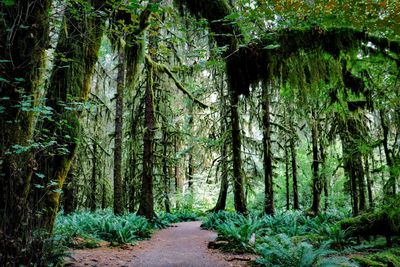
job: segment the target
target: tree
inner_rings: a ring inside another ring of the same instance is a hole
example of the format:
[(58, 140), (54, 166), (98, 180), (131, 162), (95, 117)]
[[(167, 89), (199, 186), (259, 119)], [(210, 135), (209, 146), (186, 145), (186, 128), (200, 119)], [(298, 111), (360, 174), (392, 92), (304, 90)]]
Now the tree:
[(41, 0), (32, 2), (16, 0), (18, 1), (1, 1), (0, 6), (0, 111), (0, 181), (2, 185), (0, 191), (0, 252), (0, 265), (6, 265), (13, 264), (16, 256), (22, 252), (18, 249), (25, 246), (32, 238), (29, 227), (29, 220), (28, 197), (30, 189), (32, 176), (37, 164), (34, 158), (35, 143), (31, 143), (35, 116), (34, 109), (37, 102), (38, 91), (41, 84), (42, 72), (44, 68), (45, 49), (48, 45), (49, 25), (49, 12), (51, 1)]

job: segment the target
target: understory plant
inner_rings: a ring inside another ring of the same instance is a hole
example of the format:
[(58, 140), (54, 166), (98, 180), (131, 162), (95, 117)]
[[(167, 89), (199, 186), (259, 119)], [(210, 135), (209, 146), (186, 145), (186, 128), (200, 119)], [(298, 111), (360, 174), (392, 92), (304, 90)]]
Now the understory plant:
[(280, 234), (273, 236), (264, 238), (257, 247), (257, 252), (262, 256), (255, 261), (262, 266), (277, 266), (294, 267), (339, 266), (357, 266), (356, 264), (343, 257), (334, 257), (335, 251), (329, 248), (329, 242), (322, 243), (318, 248), (306, 242), (295, 242), (288, 236), (284, 234)]
[(92, 241), (101, 240), (119, 244), (130, 243), (134, 243), (135, 241), (150, 237), (154, 227), (143, 217), (137, 216), (134, 214), (130, 214), (119, 216), (114, 215), (111, 210), (110, 210), (92, 212), (82, 211), (67, 215), (59, 215), (57, 218), (55, 230), (55, 234), (61, 236), (67, 246), (74, 246), (74, 242), (77, 238), (81, 238), (85, 239), (89, 246), (94, 246)]

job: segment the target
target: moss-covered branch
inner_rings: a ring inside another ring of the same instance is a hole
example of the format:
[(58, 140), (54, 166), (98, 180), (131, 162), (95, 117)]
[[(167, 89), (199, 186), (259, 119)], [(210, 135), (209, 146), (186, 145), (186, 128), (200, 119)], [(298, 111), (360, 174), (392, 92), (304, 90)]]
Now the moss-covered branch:
[(389, 245), (391, 245), (390, 238), (392, 236), (396, 236), (400, 235), (400, 198), (395, 198), (397, 199), (392, 200), (390, 204), (385, 205), (378, 210), (374, 212), (368, 212), (355, 217), (342, 220), (340, 223), (341, 228), (345, 229), (350, 231), (351, 235), (356, 236), (368, 237), (372, 235), (381, 235), (386, 237)]
[(166, 65), (153, 61), (147, 54), (145, 58), (147, 64), (151, 64), (156, 71), (157, 72), (162, 72), (166, 74), (175, 84), (177, 88), (190, 98), (192, 100), (203, 108), (209, 108), (211, 107), (202, 102), (192, 95), (176, 77), (169, 68)]
[[(318, 83), (335, 76), (335, 72), (331, 67), (332, 61), (324, 55), (328, 55), (337, 60), (342, 52), (354, 52), (364, 49), (369, 42), (376, 47), (373, 49), (368, 49), (369, 53), (381, 54), (391, 60), (394, 58), (390, 54), (400, 55), (400, 41), (391, 40), (381, 37), (373, 36), (365, 32), (349, 28), (338, 28), (324, 29), (317, 27), (312, 27), (306, 30), (288, 29), (266, 33), (263, 39), (259, 40), (239, 49), (229, 57), (227, 64), (228, 74), (234, 88), (238, 94), (248, 94), (250, 85), (261, 80), (270, 80), (274, 81), (279, 80), (287, 81), (296, 87), (303, 84), (310, 84), (310, 80), (314, 80)], [(341, 73), (337, 72), (340, 79)], [(305, 81), (298, 81), (302, 79)]]

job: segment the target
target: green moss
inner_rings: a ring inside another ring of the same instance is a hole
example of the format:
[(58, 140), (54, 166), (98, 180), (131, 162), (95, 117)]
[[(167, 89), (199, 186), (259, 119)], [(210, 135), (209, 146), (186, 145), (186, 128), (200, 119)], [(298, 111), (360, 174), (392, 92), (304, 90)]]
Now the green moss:
[(400, 197), (398, 197), (393, 199), (387, 204), (380, 208), (374, 212), (365, 213), (355, 217), (351, 218), (345, 219), (339, 222), (341, 229), (349, 229), (354, 236), (360, 236), (367, 237), (373, 235), (382, 235), (388, 237), (398, 235), (400, 234)]
[(375, 41), (380, 49), (376, 51), (370, 51), (370, 53), (386, 53), (384, 49), (389, 49), (394, 53), (398, 53), (399, 41), (389, 41), (371, 36), (364, 32), (355, 30), (351, 28), (342, 28), (322, 29), (318, 27), (312, 27), (308, 29), (286, 29), (276, 32), (269, 32), (261, 39), (242, 47), (228, 58), (227, 63), (228, 74), (231, 81), (232, 86), (238, 94), (248, 95), (249, 91), (249, 86), (261, 80), (266, 80), (274, 82), (279, 81), (284, 81), (288, 83), (293, 87), (303, 90), (306, 88), (316, 88), (322, 83), (329, 83), (335, 81), (342, 81), (343, 79), (339, 62), (343, 53), (351, 54), (357, 51), (363, 47), (362, 43), (370, 40)]
[(374, 266), (372, 267), (379, 266), (400, 266), (400, 248), (395, 248), (393, 249), (387, 250), (385, 251), (370, 255), (362, 256), (358, 256), (354, 258), (360, 265), (361, 267), (366, 266)]
[(365, 257), (359, 256), (357, 256), (353, 258), (358, 264), (359, 262), (360, 267), (386, 267), (386, 265), (382, 263), (375, 261)]

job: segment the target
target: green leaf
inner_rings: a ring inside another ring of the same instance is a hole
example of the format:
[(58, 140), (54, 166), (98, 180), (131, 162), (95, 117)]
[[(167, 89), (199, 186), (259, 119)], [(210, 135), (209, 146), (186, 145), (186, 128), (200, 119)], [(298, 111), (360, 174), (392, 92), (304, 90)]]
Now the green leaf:
[(270, 44), (272, 45), (265, 46), (264, 49), (272, 50), (273, 49), (279, 48), (281, 46), (278, 44)]
[(61, 194), (62, 193), (62, 189), (54, 189), (56, 190), (52, 190), (52, 192)]
[(42, 179), (46, 176), (44, 174), (40, 173), (35, 173), (35, 174), (38, 178)]

